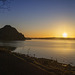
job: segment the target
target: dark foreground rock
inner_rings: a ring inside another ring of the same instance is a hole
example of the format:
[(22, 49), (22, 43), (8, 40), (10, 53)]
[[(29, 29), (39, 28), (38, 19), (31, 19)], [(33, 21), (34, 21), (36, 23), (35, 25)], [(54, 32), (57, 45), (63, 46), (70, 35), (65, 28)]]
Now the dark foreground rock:
[(23, 34), (18, 32), (15, 28), (10, 26), (11, 25), (7, 25), (2, 28), (0, 28), (0, 40), (5, 40), (3, 41), (7, 40), (5, 41), (18, 40), (25, 40), (25, 38)]

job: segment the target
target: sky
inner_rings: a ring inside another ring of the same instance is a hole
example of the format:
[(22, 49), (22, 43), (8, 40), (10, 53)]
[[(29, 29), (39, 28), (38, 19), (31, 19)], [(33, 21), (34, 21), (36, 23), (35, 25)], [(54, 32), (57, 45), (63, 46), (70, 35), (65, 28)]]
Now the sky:
[[(67, 33), (68, 37), (75, 37), (75, 32), (74, 34), (75, 30), (75, 0), (11, 0), (11, 1), (9, 0), (7, 0), (11, 3), (6, 3), (4, 7), (10, 6), (10, 10), (5, 9), (1, 9), (0, 7), (0, 28), (1, 28), (6, 25), (10, 25), (16, 28), (17, 30), (25, 35), (25, 37), (62, 37), (63, 32), (64, 33)], [(0, 2), (0, 6), (2, 3), (3, 2)]]

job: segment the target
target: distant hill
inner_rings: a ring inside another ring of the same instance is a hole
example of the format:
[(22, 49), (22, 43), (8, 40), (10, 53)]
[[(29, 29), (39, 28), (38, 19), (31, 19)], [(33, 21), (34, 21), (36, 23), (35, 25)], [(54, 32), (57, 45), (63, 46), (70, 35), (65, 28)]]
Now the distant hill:
[(10, 26), (11, 25), (6, 25), (2, 28), (0, 28), (0, 40), (5, 40), (9, 41), (14, 40), (25, 40), (25, 38), (23, 34), (18, 32), (15, 28)]

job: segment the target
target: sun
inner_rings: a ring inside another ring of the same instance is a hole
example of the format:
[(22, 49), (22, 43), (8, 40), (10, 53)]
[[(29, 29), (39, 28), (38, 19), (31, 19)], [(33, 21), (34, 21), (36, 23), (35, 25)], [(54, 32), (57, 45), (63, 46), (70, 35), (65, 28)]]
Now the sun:
[(66, 38), (67, 37), (67, 33), (63, 33), (63, 37)]

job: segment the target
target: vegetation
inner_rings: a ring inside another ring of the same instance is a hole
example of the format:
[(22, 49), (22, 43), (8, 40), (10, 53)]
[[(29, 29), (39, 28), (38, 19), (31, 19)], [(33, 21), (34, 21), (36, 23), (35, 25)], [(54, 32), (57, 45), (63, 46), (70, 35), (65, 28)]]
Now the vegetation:
[(0, 46), (0, 52), (10, 52), (16, 49), (16, 47), (4, 46)]
[(15, 54), (17, 56), (22, 58), (28, 62), (29, 62), (36, 65), (41, 68), (42, 68), (51, 73), (54, 73), (54, 75), (75, 75), (75, 66), (69, 65), (71, 64), (66, 64), (60, 63), (55, 60), (48, 59), (42, 58), (31, 57), (27, 55), (16, 53), (12, 53)]
[(14, 48), (6, 47), (2, 48), (4, 47), (0, 47), (0, 52), (6, 52), (10, 53), (14, 56), (18, 58), (31, 64), (36, 66), (37, 67), (46, 71), (52, 75), (75, 75), (75, 66), (69, 65), (71, 64), (66, 64), (60, 63), (56, 60), (49, 59), (43, 58), (32, 57), (28, 55), (18, 53), (12, 52), (9, 50)]

